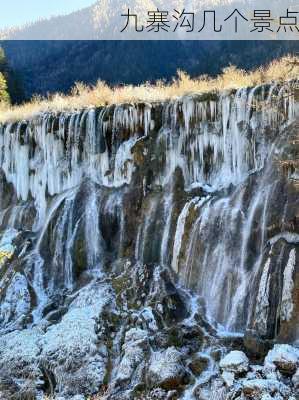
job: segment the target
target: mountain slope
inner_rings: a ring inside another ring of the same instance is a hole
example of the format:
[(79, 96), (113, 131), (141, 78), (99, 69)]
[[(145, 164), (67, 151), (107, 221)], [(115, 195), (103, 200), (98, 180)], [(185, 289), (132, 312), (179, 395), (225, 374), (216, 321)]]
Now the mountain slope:
[[(141, 41), (137, 42), (109, 41), (25, 41), (34, 31), (45, 32), (55, 29), (56, 39), (63, 39), (68, 31), (80, 32), (80, 37), (95, 37), (100, 33), (101, 27), (105, 26), (116, 18), (112, 5), (116, 5), (116, 0), (105, 0), (71, 14), (37, 22), (31, 25), (21, 28), (15, 32), (8, 32), (8, 36), (13, 37), (18, 34), (22, 41), (7, 41), (3, 43), (9, 61), (14, 69), (22, 75), (27, 98), (35, 93), (40, 94), (56, 91), (66, 92), (78, 81), (93, 83), (99, 79), (107, 81), (112, 84), (124, 84), (129, 83), (138, 84), (147, 80), (170, 79), (176, 74), (178, 68), (186, 71), (193, 76), (205, 73), (214, 74), (219, 73), (221, 69), (230, 64), (247, 69), (267, 63), (273, 59), (289, 53), (293, 54), (299, 51), (298, 41), (243, 42), (233, 41), (220, 42), (214, 41)], [(142, 11), (154, 9), (156, 4), (164, 4), (159, 0), (136, 0), (130, 3), (130, 9)], [(169, 5), (169, 9), (179, 7), (183, 0), (172, 0)], [(128, 7), (121, 1), (117, 0), (124, 7)], [(199, 7), (198, 2), (194, 2), (194, 7)], [(207, 2), (200, 2), (201, 8)]]
[(134, 42), (66, 41), (26, 42), (16, 41), (4, 43), (8, 59), (14, 69), (23, 77), (26, 97), (30, 97), (33, 93), (42, 94), (55, 91), (67, 92), (78, 81), (93, 83), (100, 79), (113, 84), (131, 83), (136, 84), (149, 80), (164, 79), (171, 79), (176, 73), (177, 69), (185, 70), (192, 76), (208, 73), (213, 75), (220, 72), (222, 68), (230, 64), (246, 69), (255, 67), (268, 62), (273, 59), (289, 53), (295, 53), (299, 51), (299, 42), (215, 42), (176, 42)]

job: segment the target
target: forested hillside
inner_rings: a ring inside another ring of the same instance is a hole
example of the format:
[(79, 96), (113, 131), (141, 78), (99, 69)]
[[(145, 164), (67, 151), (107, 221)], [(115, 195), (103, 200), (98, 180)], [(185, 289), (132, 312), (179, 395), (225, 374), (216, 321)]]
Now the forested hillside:
[(229, 42), (195, 42), (191, 41), (185, 42), (151, 42), (75, 41), (13, 41), (3, 43), (11, 66), (22, 76), (27, 98), (35, 93), (40, 94), (56, 91), (66, 92), (78, 81), (93, 84), (99, 79), (104, 80), (112, 84), (132, 83), (133, 84), (160, 79), (170, 79), (175, 76), (178, 69), (182, 69), (194, 77), (204, 73), (216, 74), (229, 64), (246, 69), (251, 69), (286, 54), (293, 54), (299, 51), (299, 42), (252, 42), (235, 41)]
[[(160, 79), (169, 80), (176, 75), (178, 69), (184, 70), (193, 77), (203, 74), (214, 75), (220, 73), (222, 69), (230, 64), (246, 69), (251, 69), (269, 62), (284, 55), (299, 52), (299, 46), (298, 41), (230, 41), (136, 41), (132, 42), (124, 41), (67, 41), (63, 39), (68, 37), (67, 32), (78, 32), (78, 38), (87, 37), (101, 38), (101, 31), (108, 23), (113, 27), (116, 16), (116, 6), (120, 4), (125, 7), (125, 2), (118, 0), (95, 1), (93, 5), (67, 15), (61, 16), (39, 21), (7, 32), (0, 32), (0, 37), (20, 40), (3, 42), (7, 57), (14, 70), (23, 77), (26, 98), (30, 97), (34, 94), (44, 94), (57, 91), (66, 92), (73, 86), (76, 81), (93, 84), (100, 79), (112, 84), (138, 84), (142, 82)], [(135, 9), (139, 12), (155, 8), (159, 1), (131, 0), (130, 9)], [(203, 4), (215, 4), (221, 2), (214, 0), (205, 0), (194, 4), (195, 9), (203, 7)], [(29, 37), (41, 36), (59, 40), (37, 41), (25, 40)], [(168, 3), (170, 8), (182, 7), (180, 0), (172, 0)]]

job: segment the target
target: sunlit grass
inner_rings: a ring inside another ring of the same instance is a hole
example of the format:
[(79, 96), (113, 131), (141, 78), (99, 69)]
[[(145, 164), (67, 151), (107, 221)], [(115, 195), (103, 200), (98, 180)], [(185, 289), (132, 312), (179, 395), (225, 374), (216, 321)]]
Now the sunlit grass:
[(0, 267), (6, 260), (10, 260), (13, 256), (13, 253), (12, 252), (4, 251), (0, 251)]
[(70, 95), (57, 93), (44, 98), (40, 97), (34, 97), (31, 101), (18, 106), (9, 106), (4, 104), (0, 105), (0, 122), (11, 122), (31, 118), (40, 113), (48, 111), (54, 112), (69, 111), (91, 107), (125, 103), (164, 101), (170, 99), (193, 93), (201, 93), (234, 89), (241, 87), (248, 87), (273, 81), (284, 81), (290, 79), (295, 79), (299, 77), (299, 57), (288, 56), (279, 60), (275, 60), (266, 67), (257, 69), (253, 71), (247, 71), (239, 69), (233, 66), (228, 67), (223, 70), (222, 74), (214, 78), (204, 75), (197, 78), (192, 78), (183, 71), (178, 71), (177, 77), (169, 83), (162, 81), (158, 81), (154, 84), (146, 83), (136, 86), (130, 85), (111, 87), (106, 83), (99, 80), (95, 86), (90, 86), (77, 82)]

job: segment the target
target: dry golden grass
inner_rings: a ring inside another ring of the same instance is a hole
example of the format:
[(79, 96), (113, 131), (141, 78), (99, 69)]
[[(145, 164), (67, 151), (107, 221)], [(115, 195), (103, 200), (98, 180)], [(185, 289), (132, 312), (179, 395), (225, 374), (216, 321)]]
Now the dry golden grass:
[(124, 86), (111, 87), (104, 82), (98, 81), (96, 85), (91, 87), (78, 82), (73, 89), (70, 95), (65, 95), (58, 93), (49, 96), (45, 98), (37, 97), (22, 105), (13, 107), (0, 104), (0, 122), (10, 122), (19, 120), (28, 119), (39, 113), (49, 111), (56, 112), (76, 110), (96, 106), (101, 106), (111, 104), (164, 101), (170, 99), (179, 97), (186, 94), (199, 93), (218, 91), (254, 86), (263, 83), (274, 81), (281, 81), (289, 79), (295, 79), (299, 77), (299, 57), (288, 56), (278, 60), (274, 61), (266, 67), (247, 72), (232, 66), (224, 69), (221, 75), (215, 78), (212, 78), (205, 75), (192, 79), (184, 72), (178, 70), (178, 77), (168, 84), (162, 81), (158, 81), (153, 84), (147, 83), (137, 86), (128, 85)]

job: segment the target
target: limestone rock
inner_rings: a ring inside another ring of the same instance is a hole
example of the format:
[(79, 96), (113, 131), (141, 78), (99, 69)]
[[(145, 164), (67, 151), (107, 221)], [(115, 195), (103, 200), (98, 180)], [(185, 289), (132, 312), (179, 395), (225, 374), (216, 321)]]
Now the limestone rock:
[(231, 352), (224, 357), (220, 362), (220, 367), (223, 371), (230, 372), (237, 374), (247, 373), (249, 366), (249, 361), (245, 353), (236, 350)]
[(107, 364), (105, 345), (102, 349), (98, 348), (98, 339), (95, 329), (95, 319), (102, 313), (105, 306), (110, 300), (109, 286), (92, 283), (79, 292), (75, 299), (72, 301), (67, 312), (59, 323), (50, 327), (42, 338), (42, 351), (40, 357), (40, 363), (49, 379), (52, 375), (55, 383), (55, 389), (60, 395), (71, 396), (80, 395), (83, 393), (95, 393), (103, 382), (106, 371), (106, 362)]
[(268, 354), (265, 360), (265, 367), (273, 365), (282, 373), (288, 375), (294, 375), (299, 365), (299, 350), (289, 345), (275, 345), (273, 349)]
[(189, 369), (191, 370), (193, 374), (197, 376), (201, 374), (207, 367), (209, 363), (209, 359), (208, 357), (201, 354), (198, 354), (194, 356), (188, 364)]
[(122, 347), (123, 354), (117, 368), (115, 380), (113, 383), (113, 392), (117, 393), (124, 390), (130, 393), (135, 390), (136, 387), (141, 384), (143, 379), (145, 366), (145, 361), (149, 350), (148, 337), (148, 332), (138, 328), (132, 328), (125, 334), (125, 341)]
[(243, 391), (245, 395), (258, 400), (261, 396), (269, 394), (270, 396), (277, 395), (281, 395), (284, 399), (288, 399), (291, 394), (291, 390), (287, 386), (280, 382), (274, 380), (264, 379), (255, 379), (251, 380), (244, 380), (242, 383)]
[(41, 332), (37, 329), (24, 330), (12, 332), (1, 337), (0, 346), (0, 398), (4, 400), (11, 398), (18, 392), (22, 392), (24, 397), (28, 396), (33, 399), (36, 394), (42, 373), (36, 362), (40, 353), (41, 348), (40, 346)]
[(182, 354), (173, 347), (171, 347), (164, 351), (160, 351), (153, 353), (150, 362), (148, 373), (148, 377), (150, 382), (152, 386), (158, 386), (164, 389), (169, 390), (176, 389), (183, 384), (187, 383), (188, 375), (186, 370), (182, 362)]

